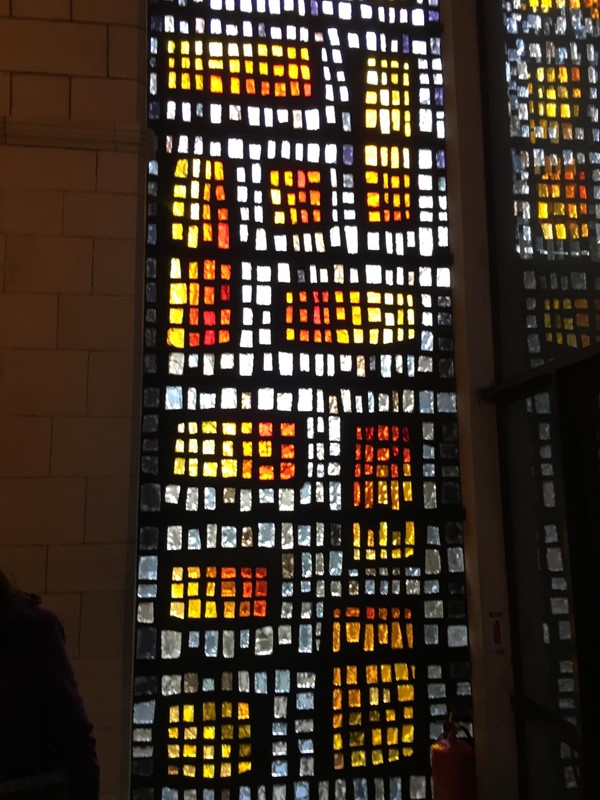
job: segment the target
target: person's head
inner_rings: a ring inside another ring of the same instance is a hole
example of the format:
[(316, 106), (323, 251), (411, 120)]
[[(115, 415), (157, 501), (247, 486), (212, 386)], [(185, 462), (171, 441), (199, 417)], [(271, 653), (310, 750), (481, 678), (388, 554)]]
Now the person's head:
[(4, 571), (0, 567), (0, 611), (10, 605), (15, 594), (15, 588), (11, 581)]

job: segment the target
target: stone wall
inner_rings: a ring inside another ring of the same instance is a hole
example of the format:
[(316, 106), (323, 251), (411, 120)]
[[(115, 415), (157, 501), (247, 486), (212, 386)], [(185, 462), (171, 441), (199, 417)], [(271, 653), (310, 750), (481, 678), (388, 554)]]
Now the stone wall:
[(132, 605), (141, 329), (145, 169), (153, 144), (145, 126), (145, 3), (133, 0), (0, 0), (0, 447), (0, 564), (23, 589), (43, 594), (45, 604), (59, 614), (65, 626), (69, 651), (98, 739), (104, 800), (126, 797), (132, 637)]

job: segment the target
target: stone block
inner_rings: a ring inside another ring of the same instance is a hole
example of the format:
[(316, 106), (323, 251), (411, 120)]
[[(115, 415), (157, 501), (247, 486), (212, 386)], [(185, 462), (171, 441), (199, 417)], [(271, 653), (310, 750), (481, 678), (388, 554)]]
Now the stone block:
[(142, 84), (132, 80), (108, 78), (84, 78), (74, 77), (71, 84), (71, 114), (73, 120), (114, 125), (132, 126), (138, 124), (142, 124), (144, 111), (142, 102), (143, 92)]
[(99, 729), (108, 727), (115, 728), (121, 725), (125, 698), (125, 691), (122, 658), (79, 658), (72, 661), (76, 677), (88, 715), (95, 728)]
[(71, 75), (76, 76), (105, 76), (107, 71), (107, 33), (105, 24), (81, 24), (68, 21), (28, 20), (14, 18), (3, 21), (3, 39), (0, 51), (0, 70), (16, 72)]
[(127, 552), (124, 545), (108, 544), (85, 544), (81, 545), (52, 545), (48, 549), (47, 591), (52, 593), (106, 591), (125, 591), (126, 587), (125, 583), (127, 572), (126, 564)]
[(58, 234), (62, 232), (63, 210), (63, 192), (56, 190), (19, 187), (6, 187), (1, 184), (3, 175), (0, 175), (0, 228), (5, 233), (38, 234)]
[(27, 592), (42, 593), (46, 591), (47, 546), (0, 546), (0, 567), (19, 590)]
[(70, 85), (68, 76), (19, 74), (15, 73), (12, 78), (12, 118), (18, 120), (31, 120), (60, 121), (68, 119), (70, 111)]
[(139, 220), (143, 208), (141, 198), (132, 194), (69, 192), (65, 194), (64, 209), (64, 233), (68, 236), (87, 236), (109, 238), (135, 238), (138, 233)]
[(88, 478), (87, 493), (85, 535), (85, 540), (90, 543), (111, 542), (117, 543), (134, 542), (136, 538), (136, 532), (135, 511), (137, 507), (137, 493), (135, 483), (129, 476), (115, 477), (95, 477)]
[[(127, 776), (124, 772), (125, 762), (123, 753), (128, 737), (128, 731), (118, 728), (102, 728), (96, 727), (94, 731), (96, 737), (97, 751), (101, 774), (101, 789), (100, 800), (120, 800), (127, 795)], [(127, 693), (123, 698), (123, 703), (127, 708), (131, 702)]]
[(143, 254), (142, 245), (132, 239), (109, 239), (95, 238), (94, 243), (93, 266), (93, 292), (101, 294), (133, 295), (136, 290), (137, 274), (141, 283), (143, 276)]
[[(11, 86), (10, 73), (5, 71), (0, 73), (0, 116), (7, 116), (10, 114), (11, 100)], [(1, 4), (2, 0), (0, 0)]]
[(6, 256), (6, 290), (17, 292), (56, 293), (81, 294), (90, 292), (92, 281), (92, 265), (93, 243), (92, 238), (25, 235), (13, 234), (7, 237)]
[(25, 417), (0, 417), (0, 477), (45, 477), (49, 476), (51, 435), (51, 420), (47, 418)]
[(71, 15), (70, 0), (12, 0), (12, 14), (13, 18), (32, 18), (54, 20), (62, 19), (69, 20)]
[(67, 652), (70, 658), (74, 658), (79, 655), (80, 645), (81, 603), (81, 595), (78, 593), (52, 593), (43, 595), (42, 600), (42, 605), (56, 614), (62, 624), (64, 629)]
[(30, 189), (36, 192), (40, 189), (58, 189), (74, 191), (94, 191), (96, 183), (96, 154), (91, 151), (55, 148), (3, 146), (0, 150), (0, 180), (4, 188)]
[(125, 351), (132, 351), (135, 327), (135, 302), (133, 297), (106, 296), (102, 295), (72, 296), (65, 295), (60, 297), (58, 321), (58, 342), (60, 348)]
[(21, 545), (36, 545), (78, 543), (83, 542), (86, 505), (86, 483), (84, 478), (4, 478), (0, 483), (0, 519), (2, 519), (2, 544)]
[(132, 466), (131, 421), (128, 419), (108, 418), (83, 418), (55, 418), (53, 422), (53, 431), (51, 461), (51, 473), (52, 477), (71, 476), (123, 476), (131, 474)]
[(86, 0), (72, 0), (72, 15), (74, 20), (79, 21), (119, 23), (143, 26), (145, 22), (146, 3), (139, 0), (129, 0), (125, 2), (121, 0), (104, 0), (100, 4)]
[(0, 351), (0, 414), (5, 415), (41, 416), (56, 415), (64, 416), (85, 414), (87, 400), (88, 366), (88, 354), (81, 351), (60, 351), (8, 349)]
[(1, 293), (0, 298), (0, 348), (13, 347), (19, 348), (46, 349), (52, 349), (56, 347), (58, 306), (56, 297), (52, 295), (13, 293)]
[(136, 194), (143, 197), (145, 189), (145, 163), (138, 153), (104, 151), (98, 154), (97, 183), (98, 192)]
[(122, 657), (125, 640), (125, 608), (126, 598), (130, 594), (123, 591), (103, 591), (99, 592), (85, 592), (82, 597), (81, 635), (80, 640), (80, 654), (82, 658), (101, 658)]
[(114, 78), (126, 78), (136, 80), (145, 73), (143, 61), (146, 50), (144, 29), (139, 27), (118, 25), (109, 25), (109, 77)]
[(132, 354), (128, 352), (90, 352), (88, 392), (88, 415), (93, 416), (112, 417), (110, 416), (123, 417), (131, 416), (133, 412), (133, 393), (134, 379)]

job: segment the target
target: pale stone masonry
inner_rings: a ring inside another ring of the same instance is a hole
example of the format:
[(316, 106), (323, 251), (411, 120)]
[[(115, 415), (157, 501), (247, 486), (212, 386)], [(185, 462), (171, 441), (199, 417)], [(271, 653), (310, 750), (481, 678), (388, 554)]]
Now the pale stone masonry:
[(69, 649), (84, 697), (98, 734), (103, 800), (127, 797), (132, 633), (132, 604), (137, 476), (137, 415), (139, 406), (145, 174), (153, 143), (145, 124), (145, 3), (140, 0), (0, 0), (0, 561), (22, 588), (43, 594), (46, 605), (58, 612), (65, 626)]

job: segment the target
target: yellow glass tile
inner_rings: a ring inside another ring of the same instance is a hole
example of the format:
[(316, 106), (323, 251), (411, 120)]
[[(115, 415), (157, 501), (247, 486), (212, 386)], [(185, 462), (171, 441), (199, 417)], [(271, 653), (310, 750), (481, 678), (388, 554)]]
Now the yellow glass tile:
[(346, 637), (347, 641), (351, 643), (355, 643), (359, 641), (360, 637), (361, 626), (359, 622), (346, 622)]
[(414, 687), (410, 684), (401, 684), (397, 686), (398, 699), (402, 702), (408, 702), (414, 700)]
[(350, 727), (354, 727), (362, 725), (362, 713), (359, 711), (352, 711), (349, 715), (349, 723)]
[(180, 349), (184, 347), (185, 343), (185, 334), (183, 329), (179, 328), (170, 328), (167, 333), (167, 344), (173, 347)]
[(170, 605), (170, 616), (175, 617), (181, 619), (185, 619), (185, 604), (182, 602), (172, 602)]
[(360, 707), (361, 703), (361, 694), (360, 690), (356, 689), (350, 689), (348, 692), (348, 705), (352, 708)]
[[(215, 739), (216, 734), (216, 730), (215, 726), (203, 726), (203, 738), (210, 741)], [(207, 719), (206, 715), (204, 718)]]
[(412, 743), (414, 740), (414, 725), (403, 725), (402, 728), (402, 743)]
[(206, 601), (205, 606), (205, 618), (210, 619), (215, 619), (217, 616), (216, 603), (213, 601)]
[(236, 603), (231, 601), (226, 601), (224, 604), (224, 611), (223, 613), (225, 618), (231, 619), (235, 618), (236, 614)]
[(333, 641), (332, 646), (333, 652), (339, 652), (340, 648), (340, 626), (339, 622), (335, 622), (333, 626)]
[(175, 178), (187, 178), (188, 174), (189, 164), (187, 159), (181, 159), (177, 161), (175, 172)]
[(372, 108), (366, 108), (365, 111), (365, 128), (376, 128), (377, 126), (378, 113), (377, 113), (376, 109)]
[(185, 458), (177, 457), (174, 461), (174, 467), (173, 471), (175, 475), (186, 475), (187, 469), (187, 462)]
[(259, 456), (265, 458), (272, 457), (272, 442), (270, 441), (261, 440), (258, 444)]
[[(191, 248), (198, 248), (198, 239), (199, 233), (198, 226), (194, 225), (190, 225), (188, 229), (187, 246)], [(204, 241), (208, 241), (212, 240), (212, 235), (209, 239), (205, 238)], [(182, 236), (178, 238), (183, 238)]]
[(333, 693), (332, 704), (334, 710), (342, 710), (342, 691), (339, 689), (334, 689)]
[(203, 465), (202, 473), (204, 477), (216, 478), (218, 474), (218, 466), (217, 462), (205, 462)]

